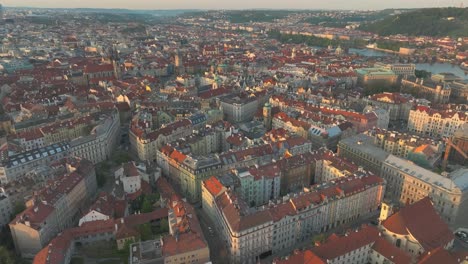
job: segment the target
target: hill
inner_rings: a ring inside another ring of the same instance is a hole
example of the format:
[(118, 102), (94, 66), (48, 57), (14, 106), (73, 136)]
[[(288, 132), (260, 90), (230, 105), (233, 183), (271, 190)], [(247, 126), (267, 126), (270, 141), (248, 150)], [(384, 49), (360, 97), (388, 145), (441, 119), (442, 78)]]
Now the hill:
[(429, 8), (427, 9), (421, 9), (387, 17), (382, 20), (364, 24), (360, 26), (361, 30), (372, 32), (384, 36), (388, 35), (401, 34), (417, 36), (435, 36), (439, 37), (448, 36), (457, 37), (464, 36), (468, 36), (468, 8)]

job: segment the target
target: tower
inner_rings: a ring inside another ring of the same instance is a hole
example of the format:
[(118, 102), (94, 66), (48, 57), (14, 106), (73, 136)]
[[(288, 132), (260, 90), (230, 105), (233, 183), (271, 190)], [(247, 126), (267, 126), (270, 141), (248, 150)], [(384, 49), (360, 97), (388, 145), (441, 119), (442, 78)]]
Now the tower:
[(179, 49), (177, 51), (174, 56), (174, 62), (176, 74), (182, 74), (184, 73), (183, 68), (183, 64)]
[(295, 59), (296, 55), (296, 48), (294, 48), (292, 49), (291, 58), (294, 59)]
[(271, 130), (272, 128), (272, 109), (271, 104), (267, 102), (264, 106), (263, 109), (264, 126), (266, 127), (267, 131)]
[(382, 202), (380, 215), (378, 221), (379, 219), (379, 224), (380, 224), (392, 215), (393, 215), (394, 211), (393, 205), (390, 203), (386, 202)]
[(119, 80), (121, 77), (120, 59), (119, 54), (117, 48), (115, 44), (113, 44), (109, 51), (109, 58), (113, 66), (114, 72), (114, 77)]

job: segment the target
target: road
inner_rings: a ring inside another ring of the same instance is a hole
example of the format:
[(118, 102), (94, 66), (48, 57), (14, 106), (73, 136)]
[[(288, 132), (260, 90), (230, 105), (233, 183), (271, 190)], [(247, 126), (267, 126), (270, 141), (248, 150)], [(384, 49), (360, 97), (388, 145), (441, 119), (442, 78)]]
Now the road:
[[(215, 229), (215, 225), (202, 209), (198, 207), (195, 207), (197, 216), (199, 220), (205, 237), (208, 243), (210, 250), (210, 257), (211, 261), (215, 264), (225, 264), (229, 263), (228, 257), (229, 257), (226, 247), (225, 243), (222, 239), (222, 237), (219, 232)], [(211, 227), (213, 233), (210, 233), (208, 227)]]

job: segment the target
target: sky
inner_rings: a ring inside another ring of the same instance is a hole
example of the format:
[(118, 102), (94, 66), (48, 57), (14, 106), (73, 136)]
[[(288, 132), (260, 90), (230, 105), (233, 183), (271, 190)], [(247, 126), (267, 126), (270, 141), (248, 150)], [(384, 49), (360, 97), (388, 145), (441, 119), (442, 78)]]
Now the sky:
[(468, 0), (0, 0), (4, 6), (27, 7), (46, 7), (69, 8), (83, 7), (90, 8), (116, 8), (139, 9), (244, 9), (261, 8), (284, 9), (362, 9), (367, 10), (391, 8), (414, 8), (444, 6), (453, 6), (460, 7), (463, 2), (464, 7), (468, 7)]

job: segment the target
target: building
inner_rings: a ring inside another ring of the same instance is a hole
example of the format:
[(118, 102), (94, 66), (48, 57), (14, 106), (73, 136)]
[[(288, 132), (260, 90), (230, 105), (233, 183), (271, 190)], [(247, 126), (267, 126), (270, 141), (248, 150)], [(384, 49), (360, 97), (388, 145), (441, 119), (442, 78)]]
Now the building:
[(379, 147), (373, 144), (373, 138), (364, 134), (358, 134), (358, 135), (341, 140), (338, 145), (338, 155), (346, 158), (362, 166), (366, 169), (378, 174), (380, 174), (383, 163), (390, 154)]
[(414, 104), (411, 102), (412, 98), (408, 96), (403, 95), (399, 93), (392, 93), (384, 92), (386, 93), (376, 94), (368, 97), (363, 100), (370, 105), (379, 107), (388, 111), (390, 116), (390, 120), (393, 121), (404, 120), (404, 121), (408, 120), (409, 114)]
[(378, 62), (374, 64), (374, 67), (378, 67), (393, 71), (396, 75), (401, 76), (415, 76), (416, 65), (414, 64), (386, 64), (379, 62)]
[(402, 80), (402, 87), (405, 89), (416, 89), (417, 93), (425, 97), (430, 100), (434, 103), (443, 103), (441, 104), (449, 103), (450, 99), (451, 91), (450, 85), (444, 82), (438, 81), (438, 82), (431, 79), (421, 79), (414, 77), (409, 77)]
[(152, 212), (139, 214), (116, 219), (100, 220), (84, 223), (81, 226), (69, 228), (60, 233), (35, 255), (32, 264), (67, 264), (71, 262), (72, 257), (75, 253), (76, 245), (91, 245), (97, 242), (108, 242), (115, 241), (119, 250), (123, 250), (127, 241), (131, 240), (135, 241), (139, 239), (138, 225), (159, 223), (161, 219), (167, 218), (169, 211), (165, 208), (161, 208)]
[(429, 168), (435, 166), (440, 160), (445, 147), (443, 141), (436, 141), (435, 139), (428, 137), (422, 137), (415, 135), (411, 135), (394, 131), (383, 130), (379, 129), (376, 129), (365, 132), (374, 139), (373, 143), (387, 152), (396, 156), (402, 157), (412, 161), (423, 167)]
[(114, 174), (116, 179), (121, 181), (123, 186), (123, 189), (126, 194), (132, 194), (140, 190), (141, 188), (141, 182), (142, 180), (139, 172), (137, 168), (134, 163), (135, 162), (129, 162), (121, 165), (121, 167), (116, 170)]
[(235, 170), (235, 174), (241, 184), (238, 190), (240, 197), (252, 207), (257, 206), (265, 205), (271, 200), (276, 200), (280, 196), (281, 176), (281, 170), (279, 164), (271, 163), (267, 165)]
[(112, 195), (104, 192), (101, 192), (94, 203), (83, 216), (79, 219), (79, 226), (85, 223), (90, 222), (103, 220), (115, 219), (124, 217), (128, 215), (128, 206), (126, 200), (119, 200)]
[(366, 86), (381, 85), (392, 85), (396, 84), (398, 75), (391, 70), (383, 68), (361, 68), (356, 70), (356, 72), (358, 79), (358, 84)]
[(383, 263), (407, 264), (412, 263), (411, 257), (403, 251), (391, 244), (382, 237), (380, 231), (375, 227), (366, 225), (358, 229), (348, 231), (342, 236), (334, 234), (330, 236), (322, 243), (318, 242), (314, 248), (306, 250), (296, 250), (292, 255), (282, 258), (278, 258), (273, 261), (274, 264), (292, 264), (299, 263), (316, 264), (329, 263), (333, 264), (344, 263), (362, 264), (371, 263), (385, 264)]
[(305, 188), (303, 192), (290, 194), (266, 206), (259, 207), (253, 210), (239, 197), (229, 190), (223, 192), (220, 188), (211, 189), (210, 184), (203, 184), (205, 197), (212, 195), (203, 204), (210, 205), (208, 210), (214, 222), (222, 237), (226, 241), (228, 250), (230, 254), (232, 263), (253, 263), (268, 256), (282, 251), (286, 249), (293, 249), (296, 244), (307, 240), (315, 234), (327, 231), (352, 221), (374, 214), (379, 206), (385, 190), (385, 182), (377, 176), (355, 176)]
[(9, 156), (6, 160), (1, 163), (0, 168), (0, 182), (3, 184), (16, 180), (22, 177), (27, 173), (36, 168), (44, 165), (48, 165), (53, 162), (57, 160), (63, 159), (69, 155), (70, 147), (69, 143), (57, 143), (45, 147), (32, 150)]
[(415, 109), (410, 111), (408, 122), (408, 131), (419, 134), (424, 136), (437, 137), (451, 137), (461, 126), (467, 122), (467, 115), (465, 112), (450, 110), (440, 110), (432, 109), (426, 106), (419, 106)]
[(70, 151), (72, 155), (86, 159), (91, 161), (95, 164), (110, 159), (115, 148), (118, 145), (120, 137), (120, 120), (118, 111), (114, 110), (110, 115), (104, 116), (100, 116), (103, 120), (91, 130), (90, 134), (80, 137), (75, 138), (70, 141)]
[(382, 207), (382, 211), (379, 220), (382, 223), (378, 226), (382, 233), (383, 237), (393, 245), (409, 254), (415, 259), (425, 253), (441, 247), (447, 249), (451, 249), (455, 238), (452, 232), (436, 211), (430, 199), (426, 197), (412, 204), (406, 206), (394, 213), (392, 206), (384, 203)]
[(466, 164), (468, 161), (467, 152), (468, 154), (468, 123), (465, 123), (455, 132), (453, 136), (450, 140), (451, 144), (449, 142), (447, 145), (446, 151), (444, 159), (448, 159), (446, 162), (450, 161), (451, 163)]
[(210, 255), (209, 248), (202, 231), (197, 215), (193, 206), (186, 202), (175, 191), (165, 178), (161, 177), (156, 181), (156, 187), (161, 195), (161, 205), (167, 208), (168, 212), (169, 234), (162, 237), (160, 239), (134, 243), (130, 247), (130, 264), (143, 264), (158, 263), (170, 264), (197, 263), (202, 264), (210, 262)]
[(94, 168), (91, 162), (84, 160), (75, 160), (67, 164), (68, 172), (54, 181), (50, 183), (33, 196), (33, 197), (27, 204), (27, 209), (16, 216), (9, 224), (16, 250), (23, 257), (32, 257), (44, 247), (59, 233), (66, 229), (71, 227), (78, 222), (80, 216), (80, 212), (95, 193), (97, 188), (96, 176)]
[(240, 123), (250, 121), (252, 120), (259, 107), (259, 100), (255, 97), (250, 97), (246, 95), (240, 94), (232, 94), (220, 98), (220, 102), (223, 113), (226, 120), (232, 123)]
[(157, 156), (157, 151), (164, 145), (177, 139), (191, 135), (193, 131), (192, 122), (188, 119), (184, 119), (167, 124), (158, 129), (153, 130), (150, 126), (150, 124), (145, 122), (141, 123), (138, 119), (134, 119), (131, 124), (129, 136), (130, 140), (131, 151), (137, 155), (140, 160), (152, 162), (156, 162)]
[(381, 175), (387, 182), (387, 191), (385, 196), (392, 201), (402, 204), (412, 204), (426, 197), (431, 198), (435, 208), (442, 218), (453, 229), (464, 226), (466, 220), (468, 216), (468, 169), (463, 168), (444, 176), (425, 169), (417, 165), (410, 161), (391, 155), (389, 155), (382, 165)]

